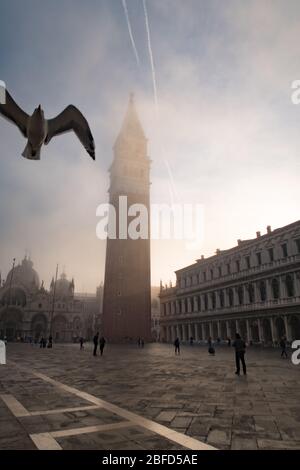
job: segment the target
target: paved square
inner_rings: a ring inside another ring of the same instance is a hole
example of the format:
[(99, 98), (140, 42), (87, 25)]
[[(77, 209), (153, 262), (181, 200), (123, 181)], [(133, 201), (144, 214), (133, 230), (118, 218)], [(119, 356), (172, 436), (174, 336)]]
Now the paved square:
[(132, 449), (161, 450), (188, 449), (199, 450), (214, 447), (220, 449), (300, 449), (300, 366), (294, 366), (290, 360), (281, 359), (279, 350), (249, 348), (247, 352), (248, 375), (239, 377), (234, 374), (234, 353), (232, 348), (224, 347), (217, 348), (215, 357), (209, 356), (205, 347), (193, 346), (182, 347), (181, 356), (174, 356), (173, 346), (154, 344), (138, 350), (137, 346), (108, 345), (103, 357), (93, 357), (91, 344), (81, 352), (78, 345), (54, 345), (53, 349), (42, 349), (26, 344), (8, 344), (7, 351), (8, 364), (0, 367), (0, 449), (79, 449), (120, 450)]

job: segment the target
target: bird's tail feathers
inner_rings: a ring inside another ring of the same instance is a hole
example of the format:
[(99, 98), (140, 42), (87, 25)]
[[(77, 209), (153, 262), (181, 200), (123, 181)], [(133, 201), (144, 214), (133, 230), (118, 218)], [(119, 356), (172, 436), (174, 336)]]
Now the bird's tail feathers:
[(40, 148), (35, 151), (33, 149), (30, 143), (28, 141), (27, 144), (22, 154), (23, 157), (27, 159), (34, 160), (40, 160), (40, 156), (41, 150)]

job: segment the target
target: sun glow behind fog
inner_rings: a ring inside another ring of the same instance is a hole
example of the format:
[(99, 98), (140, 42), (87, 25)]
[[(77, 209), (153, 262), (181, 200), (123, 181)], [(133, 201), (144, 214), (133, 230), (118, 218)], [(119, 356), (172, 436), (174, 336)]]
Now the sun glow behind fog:
[[(41, 162), (27, 162), (20, 158), (24, 142), (18, 132), (1, 119), (0, 124), (1, 158), (0, 195), (1, 239), (0, 265), (3, 275), (8, 271), (13, 257), (22, 258), (27, 247), (42, 278), (49, 284), (57, 262), (65, 266), (69, 276), (74, 276), (77, 290), (93, 291), (104, 277), (105, 243), (96, 238), (96, 208), (100, 203), (108, 201), (109, 169), (113, 156), (112, 147), (121, 125), (130, 91), (135, 90), (137, 109), (149, 143), (149, 155), (152, 160), (151, 181), (151, 202), (156, 203), (201, 203), (205, 210), (203, 246), (191, 251), (182, 241), (152, 241), (152, 284), (174, 279), (173, 271), (191, 263), (203, 254), (212, 256), (217, 248), (225, 249), (235, 245), (237, 239), (253, 238), (258, 230), (264, 233), (268, 224), (276, 228), (299, 219), (300, 187), (298, 183), (300, 135), (300, 107), (291, 104), (291, 82), (300, 77), (297, 46), (300, 9), (298, 2), (240, 1), (223, 1), (169, 0), (147, 2), (157, 90), (157, 107), (153, 95), (153, 73), (149, 60), (149, 45), (142, 2), (126, 0), (139, 60), (137, 64), (121, 2), (79, 2), (70, 10), (67, 2), (53, 1), (52, 5), (28, 1), (27, 14), (19, 3), (2, 0), (1, 43), (8, 43), (8, 56), (3, 58), (4, 79), (24, 107), (30, 111), (41, 101), (48, 117), (59, 113), (65, 105), (74, 102), (87, 116), (96, 140), (97, 162), (90, 161), (73, 136), (61, 137), (44, 149)], [(11, 32), (3, 22), (6, 15), (12, 15), (15, 23), (18, 48), (11, 39)], [(27, 15), (36, 17), (37, 28), (32, 32)], [(19, 58), (28, 57), (31, 50), (29, 65)], [(49, 15), (57, 18), (50, 28)]]

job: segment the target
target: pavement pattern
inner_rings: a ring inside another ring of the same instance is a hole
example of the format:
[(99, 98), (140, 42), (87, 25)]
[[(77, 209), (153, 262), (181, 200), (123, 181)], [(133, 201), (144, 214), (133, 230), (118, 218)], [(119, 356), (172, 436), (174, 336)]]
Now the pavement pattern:
[(7, 345), (7, 365), (0, 365), (0, 449), (34, 449), (163, 450), (258, 449), (300, 449), (300, 366), (293, 365), (290, 359), (281, 359), (279, 349), (248, 348), (246, 356), (247, 364), (247, 376), (235, 376), (234, 350), (225, 346), (216, 347), (216, 356), (209, 356), (206, 347), (194, 346), (182, 346), (180, 356), (175, 356), (173, 346), (164, 344), (151, 344), (142, 349), (134, 345), (107, 345), (103, 356), (92, 357), (92, 345), (87, 344), (81, 352), (78, 345), (54, 345), (53, 349), (43, 349), (27, 344), (11, 344)]

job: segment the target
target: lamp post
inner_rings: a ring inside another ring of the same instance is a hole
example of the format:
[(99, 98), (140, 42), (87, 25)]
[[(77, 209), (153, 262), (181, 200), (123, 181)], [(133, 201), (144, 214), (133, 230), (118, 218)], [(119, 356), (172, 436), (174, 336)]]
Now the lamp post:
[(50, 321), (50, 331), (49, 336), (52, 336), (52, 328), (55, 305), (56, 289), (56, 288), (58, 273), (58, 263), (56, 269), (55, 281), (53, 289), (53, 292), (52, 307)]

